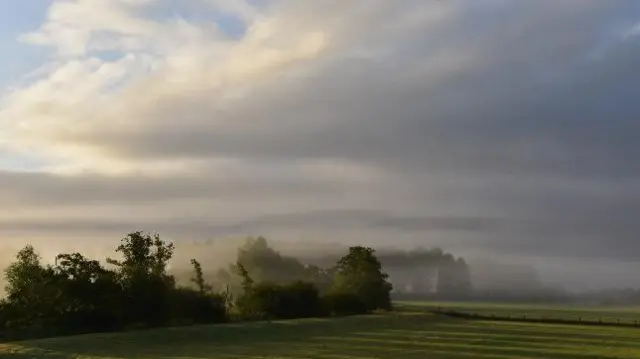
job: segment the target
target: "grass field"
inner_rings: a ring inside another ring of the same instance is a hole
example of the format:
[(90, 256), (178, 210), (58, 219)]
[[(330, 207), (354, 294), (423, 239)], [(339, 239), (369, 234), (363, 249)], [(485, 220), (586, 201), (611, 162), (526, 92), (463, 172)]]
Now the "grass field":
[(413, 310), (434, 310), (438, 309), (449, 310), (453, 310), (464, 313), (473, 313), (487, 316), (494, 315), (499, 316), (524, 317), (532, 319), (559, 319), (574, 320), (581, 319), (587, 321), (596, 321), (600, 320), (606, 323), (627, 323), (631, 324), (636, 323), (640, 326), (640, 308), (636, 307), (600, 307), (578, 306), (561, 306), (514, 304), (481, 303), (423, 302), (414, 302), (409, 301), (396, 303), (402, 308)]
[(165, 329), (123, 333), (91, 335), (3, 344), (0, 348), (0, 357), (21, 359), (32, 358), (64, 359), (77, 358), (109, 358), (188, 359), (223, 358), (256, 359), (260, 358), (303, 359), (432, 358), (610, 358), (640, 358), (640, 329), (474, 321), (467, 321), (420, 313), (406, 312), (372, 316), (316, 320), (305, 320), (265, 323), (249, 323)]

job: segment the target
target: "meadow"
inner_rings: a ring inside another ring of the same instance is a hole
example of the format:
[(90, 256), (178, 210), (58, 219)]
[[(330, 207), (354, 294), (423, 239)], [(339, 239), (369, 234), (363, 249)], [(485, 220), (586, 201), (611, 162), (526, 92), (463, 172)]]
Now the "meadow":
[(607, 323), (637, 324), (640, 328), (640, 307), (624, 307), (616, 306), (612, 307), (596, 306), (569, 306), (547, 305), (515, 304), (485, 303), (459, 302), (433, 302), (407, 301), (396, 303), (398, 307), (407, 310), (419, 311), (450, 310), (462, 313), (489, 316), (534, 319), (556, 319), (572, 321), (579, 320)]
[(359, 359), (382, 358), (404, 359), (413, 358), (537, 358), (640, 358), (640, 329), (630, 328), (481, 321), (470, 321), (429, 314), (423, 311), (412, 311), (406, 310), (387, 314), (326, 319), (314, 319), (170, 328), (110, 334), (99, 334), (2, 344), (0, 348), (0, 357), (21, 359), (32, 358), (65, 359), (77, 358), (220, 359), (242, 359), (277, 358), (284, 359)]

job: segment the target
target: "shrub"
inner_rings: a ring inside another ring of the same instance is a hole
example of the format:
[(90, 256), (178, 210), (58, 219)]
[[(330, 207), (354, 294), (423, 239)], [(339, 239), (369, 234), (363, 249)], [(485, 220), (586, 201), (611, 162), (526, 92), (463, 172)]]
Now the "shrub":
[(300, 281), (287, 285), (279, 285), (271, 283), (263, 283), (254, 285), (239, 298), (236, 304), (242, 316), (251, 319), (263, 319), (267, 318), (282, 319), (288, 319), (310, 317), (318, 316), (322, 314), (322, 308), (318, 290), (314, 284)]
[(224, 296), (217, 294), (203, 294), (195, 290), (187, 288), (176, 288), (172, 294), (172, 314), (174, 321), (183, 324), (197, 324), (218, 323), (228, 321), (228, 317), (225, 300)]
[(335, 316), (341, 316), (363, 314), (369, 313), (368, 312), (366, 304), (355, 294), (341, 293), (326, 294), (322, 299), (324, 312), (328, 315)]

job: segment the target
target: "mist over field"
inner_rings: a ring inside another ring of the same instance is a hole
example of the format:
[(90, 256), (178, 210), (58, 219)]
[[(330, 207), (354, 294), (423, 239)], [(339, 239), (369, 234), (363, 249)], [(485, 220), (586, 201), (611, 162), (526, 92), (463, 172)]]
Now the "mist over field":
[[(619, 274), (607, 267), (598, 267), (597, 263), (589, 267), (574, 262), (569, 268), (562, 268), (562, 261), (557, 262), (560, 267), (549, 267), (549, 262), (541, 268), (528, 258), (494, 257), (452, 252), (435, 247), (399, 245), (394, 246), (373, 244), (394, 287), (394, 293), (425, 295), (436, 295), (443, 290), (437, 288), (438, 270), (442, 265), (437, 254), (435, 258), (420, 259), (413, 261), (397, 256), (407, 253), (433, 252), (464, 261), (468, 271), (468, 278), (472, 292), (454, 293), (452, 299), (469, 299), (470, 293), (491, 293), (499, 299), (522, 298), (526, 301), (539, 296), (538, 301), (554, 301), (553, 293), (583, 293), (601, 290), (632, 288), (635, 282), (631, 271)], [(238, 252), (251, 239), (243, 236), (202, 241), (175, 241), (176, 249), (175, 254), (169, 265), (169, 270), (180, 284), (190, 286), (194, 274), (190, 259), (196, 259), (202, 263), (206, 279), (213, 284), (216, 291), (223, 290), (228, 283), (219, 281), (219, 271), (227, 271), (239, 260)], [(304, 265), (313, 265), (328, 269), (335, 265), (337, 260), (346, 253), (350, 245), (373, 245), (366, 242), (338, 242), (299, 240), (282, 240), (267, 238), (269, 247), (284, 257), (292, 258)], [(105, 258), (118, 258), (114, 250), (120, 240), (116, 238), (101, 245), (74, 244), (68, 241), (60, 244), (48, 242), (32, 242), (42, 256), (44, 263), (53, 264), (55, 255), (62, 253), (70, 253), (78, 251), (91, 258), (97, 259), (105, 263)], [(22, 243), (3, 247), (0, 264), (4, 269), (15, 260), (15, 254)], [(412, 281), (423, 283), (421, 287), (411, 288)], [(581, 273), (572, 272), (576, 268), (581, 268)], [(0, 287), (5, 285), (4, 277), (0, 282)]]
[[(488, 290), (550, 288), (583, 291), (640, 286), (640, 244), (636, 222), (640, 208), (640, 102), (636, 100), (640, 58), (640, 2), (633, 0), (588, 0), (484, 1), (462, 0), (355, 1), (219, 0), (50, 0), (0, 2), (0, 200), (0, 267), (5, 267), (25, 244), (32, 243), (49, 263), (58, 253), (78, 251), (100, 260), (112, 255), (121, 238), (136, 230), (155, 232), (178, 247), (170, 268), (180, 272), (196, 256), (208, 272), (227, 267), (235, 258), (237, 245), (248, 236), (265, 236), (276, 250), (306, 262), (337, 255), (354, 243), (389, 252), (439, 248), (466, 262), (474, 287)], [(400, 285), (432, 266), (389, 269)]]

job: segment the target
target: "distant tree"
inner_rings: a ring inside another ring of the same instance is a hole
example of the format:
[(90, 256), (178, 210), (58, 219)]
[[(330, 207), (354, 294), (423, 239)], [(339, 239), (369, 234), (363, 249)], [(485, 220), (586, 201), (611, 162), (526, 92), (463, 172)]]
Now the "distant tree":
[(471, 291), (471, 282), (468, 267), (462, 258), (456, 258), (450, 253), (444, 252), (440, 247), (428, 250), (423, 248), (416, 248), (408, 251), (396, 250), (389, 250), (379, 253), (378, 258), (390, 275), (389, 281), (394, 284), (394, 289), (401, 295), (435, 296), (445, 298), (465, 298), (469, 296)]
[(437, 285), (437, 292), (439, 296), (449, 298), (459, 298), (469, 295), (471, 291), (471, 286), (470, 271), (464, 259), (460, 258), (456, 260), (451, 257), (439, 267)]
[(336, 265), (334, 281), (332, 289), (332, 294), (347, 294), (357, 296), (362, 303), (367, 311), (379, 309), (391, 309), (391, 304), (390, 293), (392, 289), (392, 285), (387, 281), (388, 275), (383, 271), (382, 266), (373, 249), (361, 246), (349, 247), (349, 253), (340, 259)]
[(203, 295), (212, 292), (212, 287), (206, 283), (203, 272), (200, 262), (195, 259), (191, 259), (191, 263), (193, 267), (193, 277), (191, 280), (196, 286), (197, 290)]
[(304, 269), (302, 280), (306, 282), (313, 283), (318, 289), (322, 293), (327, 293), (331, 288), (333, 284), (334, 274), (334, 268), (325, 269), (319, 267), (315, 265), (306, 265)]
[(246, 269), (242, 263), (238, 262), (236, 265), (236, 267), (241, 278), (243, 291), (246, 292), (250, 291), (254, 283), (254, 281), (251, 277)]
[(248, 238), (245, 244), (238, 249), (237, 262), (242, 264), (251, 274), (253, 278), (257, 283), (262, 282), (271, 282), (281, 284), (287, 284), (302, 279), (304, 271), (304, 266), (296, 258), (284, 256), (269, 246), (267, 240), (263, 237)]
[(280, 254), (270, 246), (264, 236), (256, 238), (248, 238), (244, 244), (239, 248), (236, 261), (226, 270), (221, 268), (216, 275), (216, 280), (219, 285), (229, 288), (232, 293), (238, 294), (243, 291), (241, 271), (237, 264), (242, 265), (246, 271), (250, 272), (252, 280), (256, 283), (264, 282), (285, 285), (300, 281), (313, 282), (322, 292), (326, 292), (330, 287), (333, 279), (330, 271), (315, 266), (302, 264), (298, 259)]

